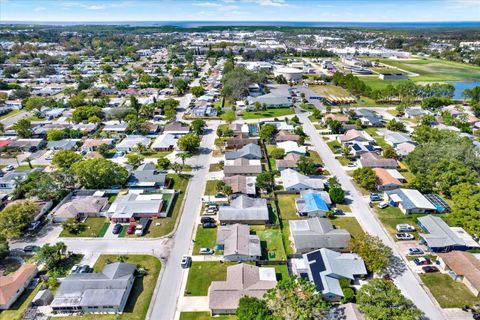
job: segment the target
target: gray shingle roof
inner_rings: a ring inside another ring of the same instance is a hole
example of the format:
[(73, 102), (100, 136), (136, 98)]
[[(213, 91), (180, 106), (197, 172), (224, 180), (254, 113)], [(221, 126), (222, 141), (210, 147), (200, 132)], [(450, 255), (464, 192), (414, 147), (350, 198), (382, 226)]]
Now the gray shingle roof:
[(344, 229), (334, 229), (329, 220), (324, 218), (315, 217), (307, 220), (289, 220), (290, 229), (297, 252), (305, 249), (320, 248), (341, 249), (346, 248), (347, 244), (351, 237), (348, 231)]
[(221, 206), (219, 209), (219, 214), (218, 216), (220, 221), (240, 221), (259, 220), (263, 220), (267, 221), (269, 218), (267, 203), (266, 199), (254, 198), (250, 198), (244, 195), (240, 195), (240, 196), (233, 200), (231, 202), (229, 206)]
[(260, 148), (261, 147), (256, 144), (251, 143), (246, 145), (240, 149), (236, 151), (226, 152), (225, 155), (225, 159), (228, 160), (234, 160), (239, 158), (258, 159), (258, 160), (262, 159), (262, 153)]

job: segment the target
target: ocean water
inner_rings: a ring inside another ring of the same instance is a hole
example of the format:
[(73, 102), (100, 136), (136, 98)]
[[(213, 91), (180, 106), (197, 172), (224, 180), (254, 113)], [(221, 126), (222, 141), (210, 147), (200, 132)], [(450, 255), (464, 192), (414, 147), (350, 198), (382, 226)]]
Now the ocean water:
[(454, 86), (455, 90), (453, 98), (456, 99), (463, 99), (462, 94), (465, 89), (470, 89), (477, 86), (480, 86), (480, 81), (472, 81), (468, 82), (449, 82)]

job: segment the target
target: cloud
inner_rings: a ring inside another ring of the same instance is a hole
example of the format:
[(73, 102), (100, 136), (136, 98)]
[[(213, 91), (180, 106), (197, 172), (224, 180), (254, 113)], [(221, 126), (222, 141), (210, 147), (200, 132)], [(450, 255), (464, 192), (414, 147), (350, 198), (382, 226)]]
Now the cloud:
[(228, 5), (226, 6), (217, 7), (219, 8), (216, 10), (224, 12), (227, 11), (234, 11), (238, 9), (240, 9), (240, 7), (235, 5)]
[(208, 2), (200, 2), (198, 3), (193, 3), (194, 6), (211, 7), (218, 7), (222, 6), (222, 5), (218, 3)]
[(107, 6), (105, 5), (89, 5), (91, 6), (87, 6), (86, 9), (91, 10), (103, 10), (107, 8)]
[(38, 12), (46, 10), (46, 8), (44, 7), (37, 7), (33, 9), (33, 11)]
[(255, 3), (262, 6), (269, 6), (280, 7), (287, 6), (287, 2), (286, 4), (285, 0), (245, 0), (245, 2)]

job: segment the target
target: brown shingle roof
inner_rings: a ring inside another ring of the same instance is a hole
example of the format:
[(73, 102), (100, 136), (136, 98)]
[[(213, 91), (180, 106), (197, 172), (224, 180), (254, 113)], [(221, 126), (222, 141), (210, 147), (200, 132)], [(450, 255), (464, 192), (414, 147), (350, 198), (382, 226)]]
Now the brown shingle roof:
[(400, 181), (389, 174), (388, 171), (382, 168), (376, 168), (374, 169), (376, 176), (376, 181), (377, 185), (382, 186), (389, 184), (392, 184), (401, 186), (402, 184)]
[(440, 253), (439, 255), (441, 258), (450, 269), (458, 275), (462, 276), (468, 280), (477, 290), (480, 290), (480, 261), (476, 259), (474, 255), (468, 252), (460, 251), (452, 251), (447, 253)]
[(29, 264), (24, 264), (14, 273), (10, 275), (6, 276), (0, 276), (0, 305), (7, 304), (20, 288), (22, 288), (27, 280), (29, 279), (36, 273), (37, 269), (35, 265)]

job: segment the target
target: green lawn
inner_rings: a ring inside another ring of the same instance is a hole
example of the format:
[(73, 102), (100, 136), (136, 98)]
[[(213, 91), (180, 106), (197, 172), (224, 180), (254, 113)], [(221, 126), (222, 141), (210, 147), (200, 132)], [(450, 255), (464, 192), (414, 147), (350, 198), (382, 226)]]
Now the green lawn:
[(327, 144), (333, 153), (335, 153), (335, 149), (336, 147), (341, 148), (342, 146), (340, 142), (336, 140), (332, 140), (332, 141), (327, 142)]
[(271, 152), (278, 147), (275, 146), (277, 145), (266, 145), (266, 147), (269, 157), (269, 164), (272, 171), (276, 170), (276, 159), (270, 157)]
[(295, 114), (295, 112), (293, 108), (271, 108), (264, 111), (249, 111), (243, 112), (242, 117), (245, 120), (254, 119), (267, 118), (271, 118), (289, 115)]
[(274, 266), (276, 273), (277, 280), (280, 281), (289, 277), (288, 269), (287, 265), (283, 264), (284, 265), (274, 265)]
[(329, 96), (344, 97), (351, 97), (352, 95), (345, 89), (339, 86), (331, 85), (313, 85), (315, 86), (310, 86), (309, 88), (323, 97)]
[(350, 205), (344, 204), (336, 204), (335, 207), (342, 210), (342, 211), (347, 212), (351, 212), (351, 210), (349, 206)]
[[(150, 225), (148, 233), (144, 236), (149, 237), (159, 237), (164, 236), (168, 234), (173, 231), (175, 224), (181, 213), (182, 204), (185, 196), (185, 192), (189, 181), (189, 177), (187, 176), (182, 178), (181, 176), (174, 174), (168, 174), (169, 178), (173, 179), (173, 184), (169, 187), (179, 191), (179, 194), (175, 197), (173, 209), (168, 217), (155, 220)], [(155, 226), (156, 222), (160, 222), (160, 226)]]
[(216, 241), (217, 233), (217, 228), (203, 228), (199, 225), (196, 232), (195, 241), (193, 252), (194, 255), (200, 254), (199, 253), (200, 248), (205, 248), (203, 247), (211, 248), (215, 250)]
[(286, 255), (283, 243), (282, 234), (281, 229), (275, 229), (265, 228), (265, 226), (251, 226), (251, 231), (259, 236), (261, 242), (262, 250), (262, 260), (281, 261), (286, 261)]
[(337, 229), (345, 229), (353, 236), (351, 237), (356, 237), (360, 236), (365, 233), (355, 217), (336, 217), (330, 220), (333, 226)]
[(12, 110), (7, 113), (0, 116), (0, 120), (2, 120), (9, 117), (13, 116), (23, 111), (21, 110)]
[(150, 158), (163, 158), (172, 153), (172, 151), (155, 151), (151, 149), (149, 149), (149, 150), (143, 153), (142, 152), (142, 156)]
[(430, 274), (421, 274), (420, 276), (425, 285), (426, 285), (442, 308), (461, 308), (466, 305), (471, 306), (480, 303), (480, 298), (476, 298), (463, 283), (454, 281), (448, 274), (432, 273)]
[(181, 312), (180, 315), (180, 320), (230, 320), (239, 319), (234, 315), (223, 315), (212, 317), (210, 313), (211, 312)]
[(33, 168), (44, 168), (47, 166), (39, 165), (32, 165), (32, 168), (27, 164), (23, 164), (21, 165), (15, 168), (17, 169), (15, 170), (19, 170), (24, 171), (30, 170)]
[(210, 164), (209, 169), (210, 172), (215, 172), (220, 171), (222, 170), (222, 166), (218, 163), (213, 163), (215, 164)]
[(208, 262), (193, 262), (190, 268), (189, 272), (185, 291), (185, 295), (190, 296), (208, 296), (208, 289), (212, 281), (226, 281), (226, 275), (227, 267), (236, 264), (231, 262), (210, 261)]
[(105, 234), (110, 224), (107, 218), (103, 217), (88, 217), (83, 224), (85, 225), (85, 229), (77, 234), (72, 234), (66, 230), (62, 230), (60, 237), (103, 237)]
[(0, 320), (21, 320), (23, 312), (24, 312), (37, 293), (40, 289), (41, 285), (39, 284), (32, 290), (25, 290), (18, 298), (10, 308), (9, 310), (5, 310), (0, 312)]
[(217, 193), (216, 190), (216, 184), (218, 180), (207, 180), (206, 186), (204, 194), (207, 195), (215, 195)]
[[(374, 210), (385, 227), (389, 233), (393, 236), (396, 232), (396, 224), (409, 224), (414, 226), (418, 228), (416, 221), (418, 217), (424, 216), (424, 214), (403, 214), (398, 207), (394, 207), (390, 206), (384, 209), (379, 209), (375, 203)], [(418, 239), (418, 233), (414, 232), (415, 237)]]
[(323, 166), (323, 161), (318, 153), (318, 152), (311, 150), (308, 151), (309, 155), (309, 159), (310, 158), (317, 164), (319, 164)]
[(299, 197), (299, 195), (297, 194), (279, 194), (278, 196), (277, 194), (278, 204), (278, 208), (280, 217), (284, 220), (288, 220), (299, 219), (301, 218), (296, 214), (295, 199)]
[(293, 244), (290, 240), (289, 238), (290, 236), (290, 228), (287, 220), (283, 220), (282, 223), (281, 228), (284, 246), (287, 255), (295, 254), (295, 250)]
[(374, 138), (376, 142), (380, 147), (384, 148), (388, 146), (389, 146), (385, 141), (383, 136), (379, 135), (376, 128), (368, 128), (364, 130)]

